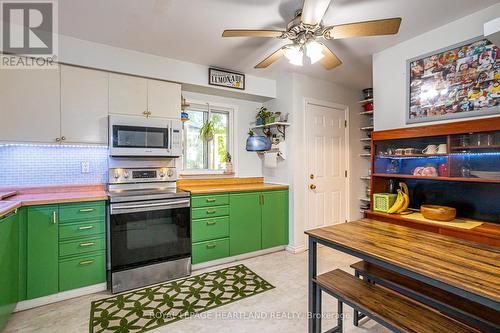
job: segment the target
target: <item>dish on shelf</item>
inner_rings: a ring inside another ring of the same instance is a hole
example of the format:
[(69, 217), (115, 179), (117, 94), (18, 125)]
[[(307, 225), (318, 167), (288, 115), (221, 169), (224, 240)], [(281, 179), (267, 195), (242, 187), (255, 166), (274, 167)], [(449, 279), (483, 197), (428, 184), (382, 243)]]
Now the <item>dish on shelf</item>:
[(471, 169), (470, 174), (473, 176), (484, 179), (489, 179), (500, 180), (500, 172), (488, 171), (472, 171)]
[(428, 219), (440, 221), (450, 221), (456, 218), (456, 209), (452, 207), (443, 206), (435, 205), (423, 205), (420, 207), (420, 211), (423, 216)]

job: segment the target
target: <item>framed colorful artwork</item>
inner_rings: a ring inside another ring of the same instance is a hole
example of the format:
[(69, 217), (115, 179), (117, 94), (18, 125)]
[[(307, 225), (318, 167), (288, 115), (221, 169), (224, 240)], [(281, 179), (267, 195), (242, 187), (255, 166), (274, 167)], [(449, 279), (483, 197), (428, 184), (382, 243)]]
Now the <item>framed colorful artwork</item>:
[(472, 40), (436, 51), (407, 61), (407, 116), (406, 123), (415, 123), (496, 114), (500, 114), (500, 49), (482, 36)]

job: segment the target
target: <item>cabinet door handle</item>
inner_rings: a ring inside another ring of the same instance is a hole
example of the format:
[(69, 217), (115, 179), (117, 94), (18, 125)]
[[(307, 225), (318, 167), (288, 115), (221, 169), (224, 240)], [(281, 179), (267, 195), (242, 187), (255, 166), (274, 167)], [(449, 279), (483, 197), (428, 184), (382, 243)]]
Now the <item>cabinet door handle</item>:
[(216, 247), (216, 244), (214, 243), (210, 243), (212, 244), (207, 244), (206, 247), (208, 249), (212, 249)]
[(91, 259), (93, 260), (87, 260), (81, 261), (80, 260), (79, 265), (87, 265), (91, 264), (96, 260)]
[(66, 138), (67, 137), (63, 136), (61, 138), (62, 141), (66, 140)]
[(215, 225), (216, 223), (216, 221), (208, 221), (207, 220), (206, 225)]
[(85, 243), (80, 243), (79, 246), (82, 247), (87, 247), (95, 245), (95, 243), (93, 242), (89, 242)]
[(55, 140), (56, 142), (60, 142), (62, 140), (60, 138), (56, 138)]
[(56, 211), (53, 211), (52, 217), (53, 221), (53, 224), (56, 224), (57, 222), (57, 216)]
[(262, 195), (262, 205), (265, 205), (265, 197), (262, 193), (261, 197)]
[(94, 208), (83, 208), (78, 210), (80, 211), (78, 212), (90, 212), (94, 211)]
[(207, 214), (212, 214), (216, 212), (216, 210), (207, 210), (207, 212), (206, 210)]
[(93, 228), (95, 226), (89, 225), (91, 226), (81, 226), (77, 229), (80, 230), (88, 230)]
[(217, 200), (214, 198), (208, 198), (207, 197), (206, 202), (214, 202)]

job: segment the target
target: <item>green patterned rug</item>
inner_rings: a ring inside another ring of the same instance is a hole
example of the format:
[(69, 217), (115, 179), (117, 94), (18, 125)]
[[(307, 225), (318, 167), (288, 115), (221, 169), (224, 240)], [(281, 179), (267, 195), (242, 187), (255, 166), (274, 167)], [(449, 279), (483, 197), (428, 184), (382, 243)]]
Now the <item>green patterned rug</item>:
[(91, 304), (89, 329), (91, 333), (108, 332), (132, 332), (136, 333), (148, 331), (182, 319), (194, 314), (206, 311), (275, 288), (244, 265), (235, 266), (183, 279), (152, 286), (138, 290), (128, 292), (93, 302)]

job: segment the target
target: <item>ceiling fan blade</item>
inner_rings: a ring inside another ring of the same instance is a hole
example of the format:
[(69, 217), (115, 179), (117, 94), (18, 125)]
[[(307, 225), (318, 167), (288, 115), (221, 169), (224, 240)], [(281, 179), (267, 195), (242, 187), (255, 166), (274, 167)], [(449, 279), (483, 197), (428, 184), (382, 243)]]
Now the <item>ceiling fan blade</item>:
[(284, 54), (284, 47), (282, 47), (267, 57), (262, 61), (253, 68), (265, 68), (281, 58)]
[(304, 0), (301, 17), (301, 21), (306, 24), (315, 25), (320, 23), (331, 1), (332, 0)]
[(401, 18), (392, 18), (388, 19), (385, 19), (368, 21), (338, 25), (327, 29), (326, 36), (329, 39), (338, 39), (354, 37), (372, 36), (383, 35), (397, 34), (402, 20)]
[(324, 55), (324, 56), (320, 61), (324, 68), (328, 70), (332, 69), (342, 64), (342, 62), (328, 47), (323, 44), (322, 45), (322, 51)]
[(224, 30), (222, 37), (272, 37), (281, 37), (285, 32), (286, 31), (274, 30), (253, 30), (237, 29), (234, 29), (230, 30)]

